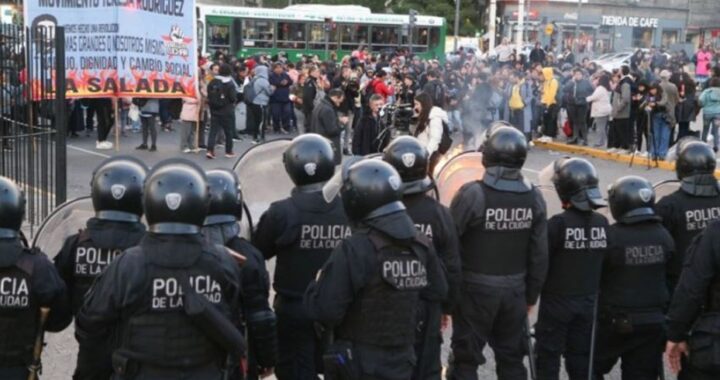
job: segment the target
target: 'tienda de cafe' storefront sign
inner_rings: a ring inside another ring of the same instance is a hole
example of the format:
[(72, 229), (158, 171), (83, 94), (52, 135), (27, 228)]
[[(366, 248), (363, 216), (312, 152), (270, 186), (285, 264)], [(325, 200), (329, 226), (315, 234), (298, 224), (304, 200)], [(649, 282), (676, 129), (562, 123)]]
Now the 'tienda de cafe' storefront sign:
[(602, 16), (601, 25), (606, 26), (625, 26), (632, 27), (653, 28), (658, 28), (659, 19), (657, 18), (640, 17), (618, 16)]

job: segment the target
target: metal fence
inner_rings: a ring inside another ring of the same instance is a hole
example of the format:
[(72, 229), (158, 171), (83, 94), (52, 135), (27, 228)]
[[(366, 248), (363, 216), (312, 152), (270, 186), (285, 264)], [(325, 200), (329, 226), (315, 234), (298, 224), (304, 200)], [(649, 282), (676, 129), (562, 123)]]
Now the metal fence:
[(0, 157), (0, 175), (10, 178), (17, 182), (24, 191), (27, 199), (26, 230), (32, 235), (34, 230), (55, 207), (66, 200), (67, 183), (66, 160), (66, 117), (64, 51), (64, 28), (37, 27), (32, 29), (10, 24), (1, 24), (0, 29), (0, 143), (2, 150)]

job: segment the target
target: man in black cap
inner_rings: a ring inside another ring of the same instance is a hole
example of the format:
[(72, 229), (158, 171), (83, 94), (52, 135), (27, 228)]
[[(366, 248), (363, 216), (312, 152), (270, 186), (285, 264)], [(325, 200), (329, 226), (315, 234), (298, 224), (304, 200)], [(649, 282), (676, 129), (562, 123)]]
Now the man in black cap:
[(552, 217), (548, 222), (548, 240), (550, 263), (546, 282), (543, 287), (536, 331), (536, 345), (538, 380), (559, 379), (561, 355), (565, 358), (565, 368), (571, 380), (587, 379), (589, 369), (592, 334), (595, 315), (595, 308), (603, 259), (608, 246), (608, 220), (595, 210), (606, 205), (598, 187), (598, 175), (593, 165), (584, 158), (560, 159), (555, 162), (552, 181), (562, 203), (563, 212)]
[[(20, 231), (25, 212), (25, 197), (15, 183), (6, 177), (0, 177), (0, 340), (0, 378), (11, 380), (26, 380), (30, 374), (29, 368), (33, 363), (33, 344), (38, 336), (44, 331), (59, 332), (69, 325), (72, 319), (72, 314), (68, 304), (65, 285), (55, 269), (44, 253), (27, 248)], [(44, 326), (39, 325), (43, 308), (46, 314)]]
[(440, 378), (441, 373), (440, 351), (441, 333), (441, 314), (450, 315), (459, 290), (461, 275), (459, 252), (459, 244), (454, 223), (448, 209), (427, 193), (435, 186), (428, 174), (428, 151), (415, 137), (403, 136), (394, 139), (384, 152), (383, 159), (397, 170), (403, 182), (403, 203), (416, 226), (432, 243), (444, 266), (449, 287), (448, 300), (443, 304), (424, 303), (424, 307), (420, 309), (418, 324), (418, 339), (416, 343), (416, 352), (419, 361), (412, 379)]
[[(78, 313), (92, 284), (117, 256), (125, 250), (138, 244), (147, 230), (141, 220), (143, 214), (142, 205), (143, 185), (148, 169), (140, 160), (127, 156), (118, 156), (107, 160), (95, 169), (91, 182), (91, 195), (95, 216), (87, 221), (86, 227), (79, 232), (67, 238), (61, 250), (54, 259), (55, 265), (68, 288), (70, 304), (74, 315)], [(79, 380), (83, 379), (108, 378), (113, 374), (111, 356), (114, 342), (105, 340), (98, 346), (84, 344), (78, 354), (77, 366), (73, 378)]]
[(328, 140), (317, 134), (306, 134), (294, 139), (283, 156), (286, 171), (295, 185), (290, 198), (273, 203), (261, 218), (252, 241), (267, 260), (277, 257), (273, 285), (277, 294), (274, 304), (278, 327), (278, 359), (276, 374), (280, 380), (316, 379), (321, 367), (320, 344), (313, 321), (309, 317), (302, 302), (303, 295), (308, 285), (328, 258), (332, 250), (351, 234), (342, 204), (337, 198), (327, 203), (323, 196), (322, 188), (335, 172), (334, 152)]
[(611, 213), (616, 222), (610, 228), (610, 245), (603, 263), (598, 307), (596, 353), (594, 364), (594, 373), (599, 379), (609, 372), (620, 359), (623, 379), (658, 379), (662, 366), (662, 350), (665, 339), (665, 320), (664, 311), (669, 300), (666, 278), (666, 268), (668, 261), (675, 251), (672, 238), (662, 225), (654, 211), (655, 195), (651, 184), (641, 177), (627, 176), (617, 180), (609, 189), (609, 202)]
[(241, 265), (243, 295), (242, 293), (243, 317), (248, 334), (248, 351), (247, 379), (253, 380), (271, 373), (277, 361), (277, 350), (276, 317), (268, 302), (270, 289), (269, 277), (262, 254), (249, 242), (240, 236), (240, 222), (243, 212), (243, 198), (238, 178), (233, 171), (226, 169), (217, 169), (206, 172), (211, 199), (202, 233), (208, 242), (225, 246), (245, 257), (245, 262)]
[(656, 205), (657, 214), (662, 218), (662, 223), (672, 236), (676, 245), (676, 253), (671, 259), (668, 270), (668, 287), (672, 293), (678, 281), (683, 267), (684, 255), (694, 237), (704, 230), (711, 222), (720, 218), (720, 187), (717, 180), (714, 176), (716, 165), (716, 159), (711, 147), (705, 143), (695, 140), (682, 140), (679, 144), (676, 165), (677, 178), (681, 181), (679, 190), (661, 198)]
[(112, 358), (115, 379), (151, 378), (156, 379), (222, 379), (227, 357), (238, 361), (244, 350), (244, 338), (235, 325), (240, 315), (241, 274), (238, 266), (230, 252), (224, 247), (205, 243), (200, 233), (207, 214), (209, 197), (206, 176), (196, 164), (185, 160), (171, 159), (160, 163), (150, 172), (144, 183), (143, 206), (150, 230), (137, 247), (126, 250), (117, 257), (94, 284), (76, 318), (76, 332), (81, 339), (79, 343), (89, 342), (96, 344), (107, 337), (107, 331), (118, 326), (121, 343)]
[(486, 170), (482, 181), (474, 181), (463, 186), (453, 199), (450, 210), (457, 225), (460, 240), (463, 277), (460, 299), (453, 315), (452, 359), (448, 379), (477, 379), (477, 367), (486, 361), (481, 352), (488, 342), (494, 350), (497, 363), (497, 373), (500, 380), (526, 379), (527, 375), (523, 362), (525, 343), (523, 330), (527, 323), (527, 315), (536, 303), (546, 276), (548, 262), (546, 206), (539, 190), (523, 177), (521, 170), (527, 156), (527, 142), (524, 135), (513, 127), (493, 126), (482, 148), (483, 154), (482, 160)]
[[(379, 160), (363, 160), (350, 167), (344, 180), (341, 194), (345, 210), (354, 227), (353, 234), (334, 250), (332, 255), (305, 294), (305, 303), (310, 316), (334, 332), (334, 341), (324, 357), (326, 376), (330, 378), (375, 379), (412, 379), (417, 308), (422, 300), (429, 302), (441, 302), (447, 296), (447, 285), (441, 265), (427, 239), (417, 231), (402, 202), (402, 181), (396, 170), (390, 165)], [(351, 377), (336, 377), (340, 374), (347, 376), (349, 370)]]

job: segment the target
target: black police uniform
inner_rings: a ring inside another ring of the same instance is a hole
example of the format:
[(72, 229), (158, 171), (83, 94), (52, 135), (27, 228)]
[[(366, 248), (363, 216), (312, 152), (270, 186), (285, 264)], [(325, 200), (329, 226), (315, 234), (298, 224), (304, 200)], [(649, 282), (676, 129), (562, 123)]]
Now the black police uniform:
[(547, 278), (543, 287), (536, 329), (536, 346), (538, 379), (559, 379), (560, 357), (564, 357), (566, 370), (571, 380), (587, 379), (594, 312), (603, 259), (608, 247), (609, 224), (605, 216), (593, 211), (582, 211), (574, 207), (570, 207), (560, 214), (553, 216), (548, 222), (548, 239), (550, 262)]
[(454, 198), (450, 210), (457, 225), (461, 246), (461, 256), (463, 275), (460, 300), (453, 316), (453, 330), (452, 345), (453, 359), (450, 379), (477, 379), (477, 366), (485, 362), (482, 352), (484, 345), (489, 342), (495, 353), (498, 377), (502, 379), (525, 379), (527, 375), (523, 362), (523, 330), (527, 316), (527, 307), (536, 303), (546, 275), (548, 262), (546, 206), (541, 194), (533, 185), (524, 180), (519, 169), (511, 169), (495, 166), (487, 169), (483, 180), (464, 185)]
[(412, 378), (419, 379), (440, 378), (441, 372), (440, 352), (442, 341), (442, 337), (440, 329), (441, 313), (451, 314), (458, 295), (461, 277), (461, 269), (459, 255), (459, 244), (454, 223), (448, 209), (426, 194), (413, 194), (403, 196), (403, 202), (409, 215), (419, 230), (431, 241), (444, 267), (448, 284), (448, 300), (442, 304), (425, 304), (421, 311), (418, 329), (418, 341), (416, 345), (416, 353), (418, 357), (418, 365), (416, 374)]
[(605, 259), (601, 278), (595, 363), (595, 372), (598, 376), (608, 374), (618, 359), (622, 360), (622, 371), (623, 379), (658, 379), (665, 339), (664, 324), (664, 311), (669, 300), (669, 296), (666, 284), (666, 267), (675, 250), (672, 238), (662, 225), (658, 217), (653, 215), (620, 218), (618, 222), (611, 226), (609, 238), (611, 243)]
[(270, 287), (269, 277), (262, 254), (249, 242), (238, 236), (239, 228), (238, 223), (227, 223), (207, 226), (203, 227), (203, 233), (209, 240), (218, 244), (222, 244), (245, 257), (246, 261), (241, 265), (242, 287), (241, 301), (243, 308), (243, 315), (248, 335), (248, 358), (247, 379), (258, 379), (260, 369), (268, 369), (276, 366), (277, 354), (277, 344), (275, 316), (268, 302)]
[(148, 233), (138, 246), (126, 251), (114, 261), (98, 279), (76, 319), (77, 333), (81, 343), (105, 339), (107, 329), (119, 324), (122, 332), (119, 348), (113, 354), (114, 379), (178, 379), (219, 379), (226, 355), (187, 315), (183, 304), (187, 302), (182, 293), (189, 283), (195, 292), (203, 296), (229, 320), (238, 321), (240, 311), (241, 275), (237, 265), (223, 247), (205, 244), (200, 235), (177, 235), (170, 239), (165, 235)]
[(11, 380), (24, 380), (28, 378), (28, 367), (32, 361), (33, 344), (38, 333), (39, 311), (40, 307), (49, 307), (50, 311), (45, 327), (45, 331), (60, 332), (69, 325), (72, 319), (72, 314), (67, 301), (67, 294), (65, 285), (50, 261), (43, 253), (25, 248), (18, 238), (0, 238), (0, 378)]
[(330, 203), (326, 202), (319, 187), (316, 191), (305, 191), (295, 188), (290, 198), (272, 204), (268, 210), (261, 218), (252, 242), (263, 254), (266, 260), (277, 257), (273, 285), (277, 295), (274, 302), (274, 308), (277, 315), (278, 333), (278, 362), (276, 368), (276, 373), (279, 379), (316, 379), (319, 372), (321, 361), (321, 340), (302, 303), (302, 297), (308, 285), (328, 258), (333, 249), (351, 234), (341, 201), (337, 198)]
[(305, 298), (307, 309), (311, 317), (326, 326), (335, 326), (335, 346), (349, 345), (353, 351), (351, 367), (358, 379), (411, 379), (416, 358), (413, 346), (415, 341), (417, 308), (422, 299), (428, 302), (440, 302), (446, 297), (447, 285), (441, 266), (427, 240), (421, 238), (407, 214), (401, 211), (372, 220), (353, 231), (353, 235), (336, 248), (315, 282), (310, 284)]
[(668, 284), (671, 291), (675, 288), (682, 270), (684, 255), (694, 237), (705, 229), (712, 221), (720, 219), (720, 191), (717, 180), (711, 175), (699, 175), (683, 179), (679, 190), (659, 200), (656, 206), (657, 213), (663, 219), (663, 224), (673, 237), (676, 245), (677, 254), (672, 257), (668, 269)]

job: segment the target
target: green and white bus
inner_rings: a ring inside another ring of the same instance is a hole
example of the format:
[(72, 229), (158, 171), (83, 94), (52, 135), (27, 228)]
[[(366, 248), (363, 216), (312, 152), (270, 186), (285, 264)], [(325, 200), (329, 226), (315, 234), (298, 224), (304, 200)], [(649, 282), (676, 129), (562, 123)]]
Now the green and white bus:
[[(338, 59), (365, 45), (373, 52), (386, 51), (408, 46), (408, 15), (388, 14), (374, 14), (367, 8), (359, 6), (297, 5), (277, 9), (204, 5), (198, 2), (198, 38), (204, 54), (211, 54), (220, 49), (240, 58), (260, 53), (273, 55), (283, 51), (293, 61), (305, 55), (316, 55), (326, 60), (326, 43), (329, 52), (337, 52)], [(413, 30), (413, 53), (424, 58), (440, 58), (444, 56), (447, 25), (444, 18), (418, 15)], [(326, 23), (328, 19), (332, 21), (326, 40)]]

